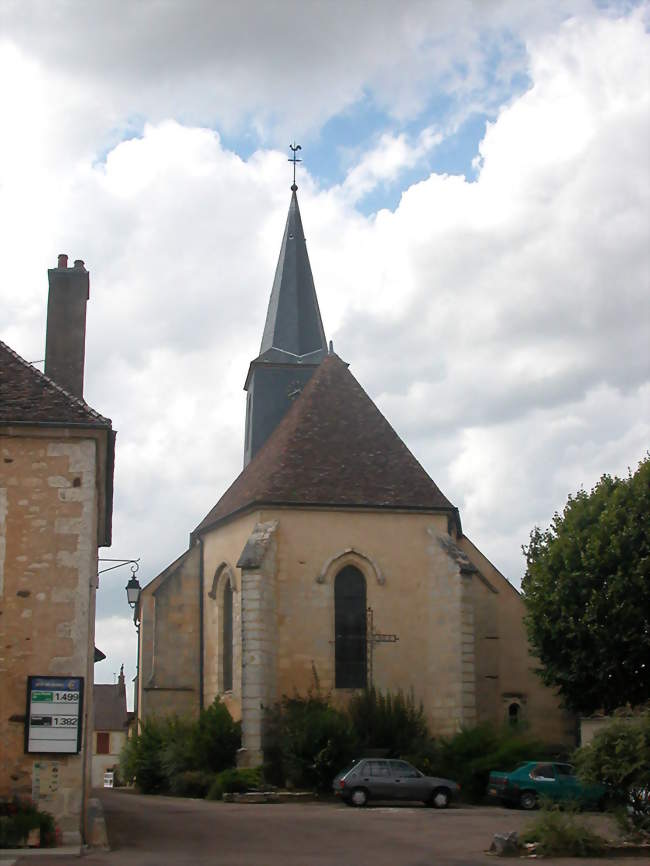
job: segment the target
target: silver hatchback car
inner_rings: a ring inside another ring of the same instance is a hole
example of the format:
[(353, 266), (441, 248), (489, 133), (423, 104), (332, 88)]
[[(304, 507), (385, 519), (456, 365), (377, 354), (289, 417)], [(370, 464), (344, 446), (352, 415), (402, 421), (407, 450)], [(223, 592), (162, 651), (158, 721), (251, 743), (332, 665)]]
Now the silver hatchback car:
[(363, 806), (370, 800), (418, 800), (436, 808), (446, 808), (457, 795), (461, 788), (458, 784), (448, 779), (426, 776), (406, 761), (370, 758), (356, 761), (335, 777), (333, 784), (334, 793), (350, 806)]

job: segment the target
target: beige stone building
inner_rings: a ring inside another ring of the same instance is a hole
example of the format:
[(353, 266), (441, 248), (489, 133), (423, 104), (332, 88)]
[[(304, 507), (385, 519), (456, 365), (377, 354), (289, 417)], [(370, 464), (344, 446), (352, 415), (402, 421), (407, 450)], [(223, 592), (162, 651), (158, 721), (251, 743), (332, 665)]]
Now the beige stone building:
[(169, 712), (194, 713), (220, 695), (243, 725), (243, 763), (261, 762), (264, 708), (296, 690), (303, 693), (316, 682), (339, 703), (371, 684), (380, 689), (410, 693), (423, 705), (433, 733), (445, 734), (486, 720), (498, 723), (525, 721), (534, 733), (552, 743), (573, 741), (573, 721), (560, 710), (557, 698), (535, 675), (523, 624), (524, 609), (520, 595), (464, 533), (458, 511), (420, 465), (325, 339), (294, 187), (259, 355), (251, 364), (246, 380), (247, 402), (243, 471), (191, 534), (189, 549), (143, 590), (140, 601), (141, 632), (138, 688), (140, 717)]
[(127, 705), (123, 665), (116, 684), (95, 684), (93, 691), (93, 714), (94, 720), (92, 738), (92, 759), (91, 782), (92, 787), (103, 787), (106, 772), (112, 772), (114, 782), (119, 768), (119, 758), (128, 738), (129, 716)]
[(67, 843), (79, 842), (84, 835), (84, 806), (90, 783), (95, 609), (98, 546), (111, 544), (114, 437), (110, 422), (88, 406), (82, 398), (88, 275), (81, 260), (68, 269), (66, 256), (59, 257), (58, 267), (49, 271), (50, 287), (45, 375), (0, 342), (0, 797), (30, 797), (43, 809), (53, 814)]

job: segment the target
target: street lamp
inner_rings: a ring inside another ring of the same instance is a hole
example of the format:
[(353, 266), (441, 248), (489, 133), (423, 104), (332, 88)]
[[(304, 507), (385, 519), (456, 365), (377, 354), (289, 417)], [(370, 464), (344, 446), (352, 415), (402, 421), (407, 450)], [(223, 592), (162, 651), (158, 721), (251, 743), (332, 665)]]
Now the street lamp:
[(134, 622), (136, 622), (137, 616), (137, 607), (141, 591), (141, 587), (137, 579), (136, 574), (139, 566), (137, 562), (131, 566), (132, 570), (131, 577), (127, 583), (126, 588), (127, 598), (129, 606), (134, 610)]

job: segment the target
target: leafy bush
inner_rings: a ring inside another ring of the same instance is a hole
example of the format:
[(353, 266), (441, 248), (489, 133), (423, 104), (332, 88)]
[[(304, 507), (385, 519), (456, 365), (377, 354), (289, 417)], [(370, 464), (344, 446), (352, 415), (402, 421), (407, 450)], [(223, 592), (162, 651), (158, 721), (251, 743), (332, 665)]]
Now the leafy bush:
[(221, 800), (224, 793), (243, 793), (258, 788), (262, 782), (262, 768), (259, 767), (255, 768), (231, 768), (223, 771), (214, 777), (211, 785), (207, 793), (207, 799), (212, 800)]
[(186, 770), (176, 774), (170, 778), (170, 793), (176, 796), (190, 797), (195, 798), (204, 798), (212, 785), (215, 778), (214, 774), (208, 771), (196, 770)]
[(169, 721), (152, 718), (143, 722), (140, 733), (128, 739), (126, 744), (120, 756), (120, 768), (123, 775), (126, 780), (135, 782), (140, 790), (144, 793), (166, 793), (169, 788), (169, 779), (163, 768), (162, 761), (163, 752), (166, 740), (166, 735), (170, 725)]
[[(143, 793), (166, 793), (170, 792), (192, 796), (201, 796), (198, 791), (207, 791), (215, 773), (234, 765), (237, 751), (241, 743), (240, 724), (233, 721), (225, 705), (217, 698), (211, 706), (201, 712), (198, 720), (193, 721), (172, 716), (160, 719), (153, 718), (143, 722), (140, 734), (130, 737), (120, 756), (120, 770), (125, 780), (135, 782)], [(201, 781), (193, 772), (205, 773), (210, 779)]]
[(415, 750), (419, 744), (429, 739), (429, 734), (422, 704), (416, 705), (412, 695), (406, 696), (400, 691), (393, 695), (389, 692), (383, 693), (371, 687), (360, 694), (353, 696), (348, 705), (348, 712), (358, 746), (362, 751), (382, 749), (388, 757), (397, 757)]
[(295, 786), (321, 789), (328, 789), (334, 776), (349, 762), (354, 753), (355, 740), (351, 725), (346, 713), (331, 706), (329, 699), (311, 691), (305, 698), (297, 695), (291, 698), (285, 697), (266, 713), (266, 770), (271, 781), (277, 784), (289, 783)]
[(577, 813), (565, 804), (562, 810), (556, 805), (543, 805), (538, 815), (530, 825), (525, 828), (520, 838), (522, 842), (537, 842), (536, 853), (549, 857), (571, 856), (576, 857), (599, 856), (605, 851), (605, 840), (577, 819)]
[(545, 751), (544, 747), (524, 730), (508, 727), (498, 728), (486, 723), (472, 728), (464, 728), (452, 737), (443, 738), (438, 742), (431, 769), (432, 774), (453, 779), (461, 785), (461, 795), (464, 800), (475, 803), (482, 801), (485, 795), (490, 771), (495, 770), (511, 771), (524, 760), (529, 760), (533, 757), (542, 757)]
[(607, 785), (611, 801), (623, 807), (622, 823), (627, 825), (628, 833), (650, 831), (650, 818), (647, 793), (650, 789), (650, 708), (645, 707), (636, 717), (629, 717), (630, 710), (619, 710), (613, 721), (596, 734), (591, 743), (577, 750), (574, 757), (579, 778), (586, 783), (601, 783)]
[(57, 841), (57, 831), (53, 817), (48, 813), (39, 811), (31, 802), (14, 798), (9, 801), (0, 802), (0, 848), (11, 848), (23, 845), (30, 831), (36, 829), (40, 830), (40, 847), (47, 847), (54, 846)]
[(201, 712), (198, 720), (191, 733), (191, 752), (193, 768), (207, 769), (215, 773), (234, 765), (237, 751), (241, 745), (241, 726), (240, 722), (234, 722), (226, 706), (217, 697), (211, 706)]
[(166, 778), (170, 781), (183, 773), (197, 768), (197, 761), (194, 752), (193, 738), (196, 726), (196, 722), (186, 719), (173, 716), (165, 719), (161, 722), (163, 742), (160, 757), (161, 768)]

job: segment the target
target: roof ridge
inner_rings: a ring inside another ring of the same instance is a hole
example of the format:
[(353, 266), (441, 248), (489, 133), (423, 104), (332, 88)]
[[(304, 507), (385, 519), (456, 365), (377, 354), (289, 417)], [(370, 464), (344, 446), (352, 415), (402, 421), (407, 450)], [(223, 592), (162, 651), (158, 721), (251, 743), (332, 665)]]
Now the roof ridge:
[(6, 343), (0, 339), (0, 346), (11, 356), (31, 373), (44, 380), (45, 383), (58, 391), (75, 406), (87, 412), (104, 425), (112, 428), (112, 420), (102, 415), (90, 406), (84, 399), (72, 394), (65, 389), (58, 383), (32, 364), (28, 362)]

